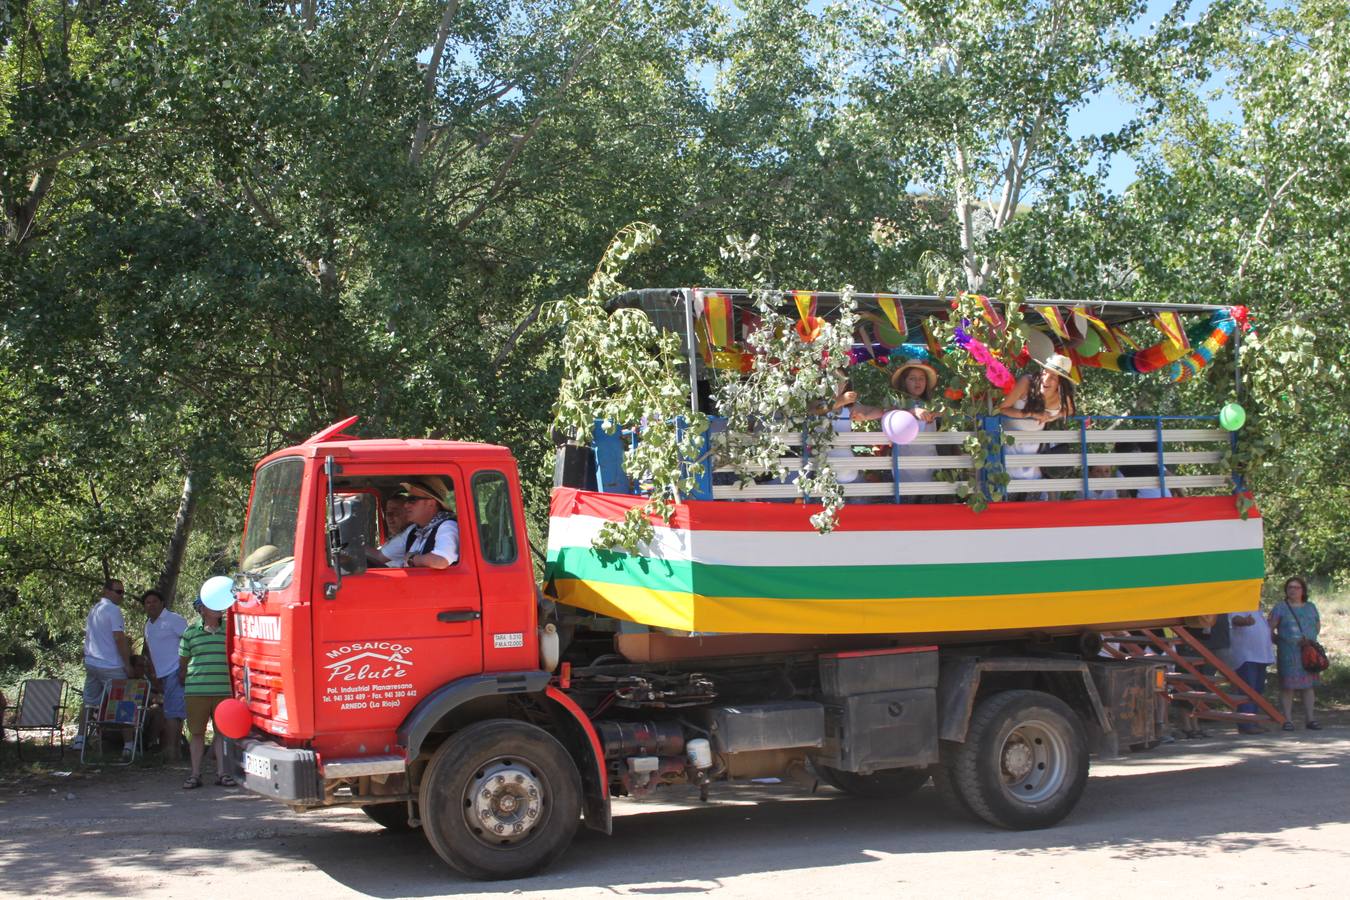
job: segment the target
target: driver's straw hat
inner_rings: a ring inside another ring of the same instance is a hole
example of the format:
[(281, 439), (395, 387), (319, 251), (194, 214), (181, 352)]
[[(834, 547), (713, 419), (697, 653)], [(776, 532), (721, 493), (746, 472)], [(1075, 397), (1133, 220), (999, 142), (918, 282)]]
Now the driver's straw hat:
[(446, 479), (436, 476), (425, 476), (412, 481), (400, 482), (400, 490), (396, 496), (429, 498), (434, 500), (446, 511), (452, 511), (449, 500), (450, 486)]

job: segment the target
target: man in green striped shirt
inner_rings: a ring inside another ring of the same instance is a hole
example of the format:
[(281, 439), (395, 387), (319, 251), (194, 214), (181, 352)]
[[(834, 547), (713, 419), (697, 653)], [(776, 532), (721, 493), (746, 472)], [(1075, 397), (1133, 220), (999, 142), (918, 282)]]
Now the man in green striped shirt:
[[(184, 685), (192, 772), (183, 785), (184, 789), (200, 788), (202, 784), (201, 771), (205, 753), (205, 729), (217, 704), (231, 696), (231, 688), (222, 613), (199, 605), (202, 623), (190, 625), (184, 632), (180, 641), (180, 662), (178, 674)], [(236, 782), (224, 771), (223, 748), (221, 741), (213, 740), (217, 774), (216, 785), (235, 786)]]

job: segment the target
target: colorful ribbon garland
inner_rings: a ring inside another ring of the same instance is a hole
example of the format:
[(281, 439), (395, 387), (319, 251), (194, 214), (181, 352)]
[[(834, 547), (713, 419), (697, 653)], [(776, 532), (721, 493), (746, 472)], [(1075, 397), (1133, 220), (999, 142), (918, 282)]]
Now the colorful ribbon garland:
[(1237, 325), (1234, 307), (1214, 311), (1208, 323), (1202, 322), (1187, 330), (1184, 343), (1177, 342), (1169, 337), (1151, 347), (1120, 353), (1104, 351), (1093, 356), (1085, 356), (1076, 352), (1073, 348), (1067, 348), (1067, 352), (1076, 365), (1138, 375), (1169, 367), (1169, 375), (1173, 381), (1183, 381), (1193, 376), (1211, 362), (1216, 351), (1224, 345)]
[[(1168, 376), (1172, 382), (1184, 382), (1197, 375), (1212, 361), (1215, 355), (1230, 339), (1235, 330), (1239, 325), (1239, 320), (1234, 311), (1221, 311), (1214, 314), (1211, 319), (1212, 330), (1209, 335), (1198, 341), (1191, 335), (1191, 343), (1194, 349), (1169, 367)], [(1246, 309), (1241, 307), (1243, 320), (1246, 318)]]

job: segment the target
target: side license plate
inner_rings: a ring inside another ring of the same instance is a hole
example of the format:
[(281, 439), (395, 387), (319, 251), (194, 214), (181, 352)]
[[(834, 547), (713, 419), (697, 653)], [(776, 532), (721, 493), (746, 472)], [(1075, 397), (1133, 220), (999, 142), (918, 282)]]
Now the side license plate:
[(246, 773), (264, 778), (271, 778), (271, 765), (269, 760), (265, 757), (255, 755), (248, 753), (244, 753), (243, 766)]

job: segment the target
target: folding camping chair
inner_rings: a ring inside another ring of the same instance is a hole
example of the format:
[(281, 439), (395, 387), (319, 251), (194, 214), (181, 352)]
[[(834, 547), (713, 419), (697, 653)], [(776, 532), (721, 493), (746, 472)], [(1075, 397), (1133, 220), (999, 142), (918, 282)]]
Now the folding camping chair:
[[(90, 755), (97, 752), (100, 762), (110, 765), (130, 765), (140, 751), (140, 746), (150, 692), (150, 682), (145, 679), (116, 679), (107, 684), (102, 699), (89, 723), (80, 758), (82, 764), (90, 762)], [(105, 731), (118, 731), (130, 734), (119, 761), (109, 761), (103, 758), (102, 748)]]
[(7, 726), (16, 733), (16, 753), (23, 760), (23, 732), (46, 732), (48, 749), (53, 750), (58, 758), (64, 754), (64, 697), (67, 683), (59, 679), (29, 679), (22, 683), (17, 703)]

